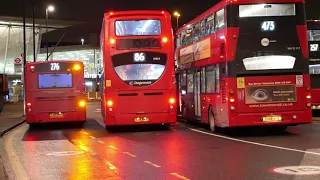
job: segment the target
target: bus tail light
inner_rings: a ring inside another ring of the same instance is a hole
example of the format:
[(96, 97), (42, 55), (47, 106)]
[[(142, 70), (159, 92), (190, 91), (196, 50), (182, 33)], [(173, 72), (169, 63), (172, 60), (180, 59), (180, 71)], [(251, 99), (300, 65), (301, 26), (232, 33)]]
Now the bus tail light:
[(30, 71), (33, 72), (34, 72), (35, 68), (35, 66), (30, 66)]
[(229, 100), (232, 104), (233, 102), (234, 104), (235, 100), (234, 98), (230, 98)]
[(162, 40), (163, 43), (167, 43), (168, 42), (168, 38), (167, 37), (163, 37)]
[(230, 109), (230, 110), (234, 111), (236, 109), (235, 106), (231, 106)]
[(235, 93), (235, 91), (231, 89), (230, 91), (229, 89), (229, 94), (232, 95), (236, 94)]
[(311, 103), (307, 103), (307, 107), (311, 107)]
[(116, 41), (115, 39), (111, 38), (109, 41), (110, 44), (113, 45), (117, 42)]
[(26, 103), (27, 107), (31, 107), (31, 103), (27, 103), (27, 105)]
[(82, 100), (79, 102), (79, 106), (81, 107), (85, 107), (86, 105), (86, 101)]
[(306, 97), (307, 99), (311, 99), (311, 95), (307, 95)]
[(171, 105), (175, 104), (175, 98), (171, 98), (170, 97), (169, 102)]
[(107, 102), (108, 107), (112, 107), (113, 105), (113, 101), (110, 100), (108, 101)]
[(311, 87), (309, 85), (307, 88), (306, 86), (306, 91), (308, 91), (308, 93), (311, 89)]

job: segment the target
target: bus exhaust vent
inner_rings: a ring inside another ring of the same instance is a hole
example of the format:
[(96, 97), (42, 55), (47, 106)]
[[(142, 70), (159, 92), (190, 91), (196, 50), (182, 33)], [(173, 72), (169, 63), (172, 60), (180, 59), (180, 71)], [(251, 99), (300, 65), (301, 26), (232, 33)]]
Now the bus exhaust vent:
[(125, 94), (118, 94), (118, 96), (138, 96), (138, 93), (127, 93)]
[(163, 92), (154, 92), (150, 93), (144, 93), (145, 96), (150, 96), (163, 95)]
[(221, 82), (221, 86), (222, 100), (223, 103), (226, 103), (227, 100), (226, 99), (227, 94), (226, 89), (226, 84), (224, 80), (222, 81)]
[(119, 50), (134, 49), (151, 48), (161, 48), (161, 42), (159, 38), (150, 38), (146, 39), (118, 39), (117, 41), (116, 48)]

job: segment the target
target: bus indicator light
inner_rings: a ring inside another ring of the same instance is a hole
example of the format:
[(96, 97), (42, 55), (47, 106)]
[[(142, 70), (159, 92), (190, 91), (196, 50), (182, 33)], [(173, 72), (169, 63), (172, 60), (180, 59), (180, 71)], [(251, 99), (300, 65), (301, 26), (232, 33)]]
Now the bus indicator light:
[(113, 106), (113, 103), (110, 99), (107, 103), (108, 106), (111, 107)]
[(78, 70), (82, 69), (81, 68), (79, 64), (75, 64), (77, 65), (74, 65), (74, 70), (78, 71)]
[(115, 39), (112, 38), (109, 40), (110, 44), (113, 44), (111, 45), (115, 44), (116, 40), (115, 42)]
[(175, 103), (175, 99), (174, 98), (170, 98), (169, 101), (170, 104), (174, 104)]
[(163, 37), (162, 40), (163, 43), (167, 43), (168, 42), (168, 38), (167, 37)]
[(81, 107), (85, 107), (86, 106), (86, 102), (83, 100), (79, 102), (79, 106)]

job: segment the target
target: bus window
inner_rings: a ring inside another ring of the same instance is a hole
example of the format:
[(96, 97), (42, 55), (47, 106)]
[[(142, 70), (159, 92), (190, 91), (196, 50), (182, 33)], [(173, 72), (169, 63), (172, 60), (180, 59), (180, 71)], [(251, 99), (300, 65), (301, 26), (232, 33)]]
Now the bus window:
[(194, 27), (193, 31), (192, 35), (193, 33), (193, 42), (198, 41), (200, 38), (200, 23), (197, 23)]
[(296, 12), (295, 11), (295, 4), (255, 4), (251, 5), (240, 5), (239, 10), (239, 17), (261, 17), (280, 16), (294, 16)]
[(207, 18), (206, 23), (206, 35), (212, 34), (214, 31), (214, 24), (215, 14), (213, 14)]
[(207, 20), (202, 20), (200, 26), (200, 38), (204, 38), (206, 35), (206, 23), (205, 25), (206, 21)]
[(216, 84), (215, 80), (216, 82), (216, 78), (215, 67), (214, 66), (210, 66), (206, 68), (206, 92), (209, 93), (215, 93), (216, 91), (216, 85), (214, 84)]
[(116, 21), (115, 23), (116, 31), (116, 35), (119, 36), (145, 36), (160, 35), (161, 33), (161, 24), (160, 20), (126, 20), (124, 21)]
[(187, 32), (183, 31), (181, 33), (181, 45), (184, 46), (187, 44), (186, 37), (186, 33)]
[(189, 73), (187, 75), (187, 93), (193, 93), (194, 89), (193, 90), (194, 83), (193, 72)]
[(216, 14), (216, 20), (215, 18), (216, 22), (215, 25), (215, 29), (218, 30), (223, 28), (225, 24), (225, 20), (224, 16), (225, 18), (225, 13), (224, 9), (219, 10)]
[(182, 76), (181, 77), (181, 86), (186, 86), (187, 85), (186, 76), (186, 72), (183, 72)]
[(215, 84), (216, 87), (216, 93), (220, 93), (220, 73), (219, 64), (217, 64), (215, 70), (215, 74), (216, 72), (215, 76), (216, 80), (215, 79), (216, 85)]
[(201, 71), (201, 93), (205, 93), (206, 91), (206, 73), (205, 68), (202, 68)]
[(71, 88), (72, 86), (72, 74), (39, 74), (38, 77), (38, 87), (39, 89), (46, 88)]

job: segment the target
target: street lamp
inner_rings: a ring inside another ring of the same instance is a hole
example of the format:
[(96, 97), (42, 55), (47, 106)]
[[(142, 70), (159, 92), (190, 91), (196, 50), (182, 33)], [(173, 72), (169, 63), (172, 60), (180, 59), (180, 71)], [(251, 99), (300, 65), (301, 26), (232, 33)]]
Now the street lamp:
[(179, 19), (181, 15), (179, 14), (181, 13), (175, 12), (174, 11), (174, 15), (176, 18), (177, 23), (176, 26), (176, 30), (178, 30), (179, 26)]
[(84, 43), (84, 39), (82, 37), (81, 42), (82, 46)]
[(49, 12), (53, 12), (55, 10), (54, 6), (50, 5), (46, 8), (46, 42), (47, 50), (46, 48), (47, 53), (47, 57), (46, 59), (47, 61), (49, 57), (48, 48), (48, 14)]

